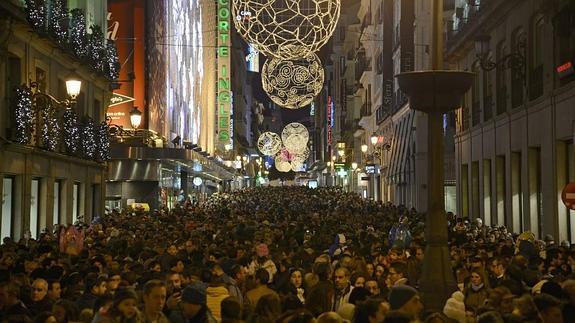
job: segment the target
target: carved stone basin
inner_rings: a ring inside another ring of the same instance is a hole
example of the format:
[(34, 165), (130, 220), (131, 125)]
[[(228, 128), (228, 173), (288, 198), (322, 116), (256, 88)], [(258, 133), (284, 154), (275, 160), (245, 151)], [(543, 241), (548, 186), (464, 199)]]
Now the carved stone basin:
[(461, 99), (471, 86), (474, 78), (474, 73), (462, 71), (438, 70), (432, 70), (428, 71), (419, 71), (402, 73), (395, 76), (398, 80), (400, 89), (410, 98), (410, 108), (428, 113), (435, 112), (439, 112), (444, 113), (455, 109), (461, 105)]

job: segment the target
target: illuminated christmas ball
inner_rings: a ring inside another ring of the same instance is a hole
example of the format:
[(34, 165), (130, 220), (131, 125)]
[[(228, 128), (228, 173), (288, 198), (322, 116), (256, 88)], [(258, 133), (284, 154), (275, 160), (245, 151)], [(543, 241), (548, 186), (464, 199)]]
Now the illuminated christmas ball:
[(287, 125), (286, 125), (282, 131), (281, 136), (282, 141), (284, 142), (284, 146), (289, 137), (296, 135), (303, 138), (302, 140), (308, 141), (309, 139), (309, 133), (307, 129), (304, 125), (300, 123), (295, 122)]
[(318, 51), (329, 39), (333, 33), (340, 15), (340, 0), (233, 0), (232, 7), (232, 13), (235, 26), (240, 35), (249, 43), (254, 45), (257, 49), (267, 56), (271, 56), (282, 59), (294, 59), (304, 57), (309, 53)]
[(304, 165), (303, 164), (307, 159), (309, 157), (310, 151), (308, 147), (306, 147), (302, 153), (294, 154), (291, 159), (292, 165), (293, 163), (300, 164)]
[(321, 65), (321, 62), (316, 54), (312, 53), (301, 59), (289, 60), (285, 60), (274, 58), (266, 60), (262, 69), (262, 86), (264, 90), (275, 103), (285, 108), (296, 109), (306, 106), (311, 103), (316, 96), (321, 92), (324, 82), (324, 71)]
[(277, 155), (275, 158), (275, 166), (278, 171), (283, 172), (289, 172), (291, 169), (291, 165), (289, 161), (283, 159), (281, 155)]
[(260, 135), (257, 142), (259, 150), (262, 154), (272, 156), (276, 154), (281, 148), (282, 142), (280, 137), (278, 134), (271, 132), (265, 132)]
[(307, 149), (307, 145), (308, 139), (304, 136), (300, 134), (292, 134), (283, 142), (285, 147), (291, 154), (296, 155), (302, 153)]
[(298, 163), (292, 162), (291, 165), (291, 170), (295, 172), (303, 171), (304, 169), (303, 170), (303, 165), (302, 163)]

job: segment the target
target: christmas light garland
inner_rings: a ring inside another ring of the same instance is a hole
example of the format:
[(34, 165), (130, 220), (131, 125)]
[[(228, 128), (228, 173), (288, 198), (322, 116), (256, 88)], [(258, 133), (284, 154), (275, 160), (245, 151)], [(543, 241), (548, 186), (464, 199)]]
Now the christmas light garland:
[(46, 27), (47, 15), (46, 4), (46, 0), (26, 0), (27, 16), (28, 21), (34, 29), (40, 30), (44, 30)]
[(87, 40), (85, 18), (83, 11), (77, 8), (71, 11), (71, 15), (69, 31), (69, 43), (74, 53), (78, 58), (83, 59), (87, 54)]
[(95, 128), (94, 123), (92, 119), (87, 116), (82, 124), (80, 129), (82, 141), (81, 150), (82, 155), (85, 159), (89, 159), (91, 160), (95, 158), (96, 150)]
[(104, 162), (110, 159), (110, 155), (109, 152), (110, 148), (109, 133), (109, 125), (105, 122), (101, 122), (96, 128), (96, 142), (98, 149), (96, 150), (96, 154), (95, 159), (98, 161)]
[(63, 0), (52, 0), (49, 8), (48, 31), (51, 36), (56, 39), (57, 42), (61, 44), (65, 44), (67, 40), (67, 28), (68, 12), (66, 6), (67, 1)]
[(63, 139), (64, 141), (64, 147), (66, 152), (71, 155), (77, 155), (78, 151), (79, 144), (80, 138), (80, 131), (78, 121), (78, 117), (76, 113), (71, 109), (67, 109), (64, 113), (63, 119), (64, 133)]
[(35, 113), (32, 104), (32, 93), (27, 87), (20, 87), (15, 89), (14, 116), (15, 125), (14, 138), (15, 141), (20, 144), (30, 144), (34, 128)]
[(119, 59), (116, 45), (112, 40), (108, 39), (107, 42), (106, 58), (105, 71), (106, 74), (109, 79), (114, 80), (119, 77), (120, 67)]
[(41, 143), (41, 147), (47, 150), (52, 151), (57, 151), (59, 146), (60, 138), (60, 126), (58, 122), (56, 107), (54, 105), (51, 100), (43, 100), (45, 104), (38, 105), (38, 98), (36, 98), (36, 106), (39, 111), (40, 121)]
[(88, 59), (91, 65), (95, 70), (100, 71), (104, 71), (104, 67), (108, 63), (104, 61), (106, 55), (105, 51), (104, 36), (101, 29), (98, 25), (91, 25), (90, 28), (91, 32), (88, 36), (88, 53), (90, 53)]

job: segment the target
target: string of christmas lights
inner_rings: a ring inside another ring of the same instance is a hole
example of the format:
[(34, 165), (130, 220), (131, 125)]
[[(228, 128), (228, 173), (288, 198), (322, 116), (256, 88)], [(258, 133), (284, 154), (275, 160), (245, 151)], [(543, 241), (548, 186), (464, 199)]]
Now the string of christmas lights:
[(64, 112), (63, 121), (64, 134), (63, 138), (64, 142), (65, 150), (68, 154), (75, 155), (78, 153), (78, 150), (80, 138), (80, 131), (78, 121), (78, 116), (72, 109), (68, 109)]
[(40, 116), (41, 134), (41, 146), (45, 149), (51, 151), (57, 151), (59, 142), (60, 132), (60, 126), (58, 122), (57, 115), (57, 111), (54, 105), (51, 100), (42, 100), (44, 104), (39, 105), (38, 99), (36, 99), (36, 107), (39, 112)]
[(119, 77), (120, 67), (119, 59), (116, 44), (111, 40), (107, 40), (106, 63), (105, 67), (107, 76), (109, 79), (114, 80)]
[(105, 50), (104, 36), (101, 29), (99, 25), (91, 25), (90, 28), (91, 32), (88, 36), (88, 52), (90, 55), (88, 58), (90, 64), (95, 70), (100, 71), (104, 71), (105, 62), (104, 60), (106, 55)]
[(50, 35), (56, 39), (59, 44), (65, 44), (67, 40), (67, 25), (68, 13), (65, 0), (52, 0), (49, 8), (48, 31)]
[(109, 133), (109, 125), (105, 122), (103, 122), (98, 125), (97, 129), (97, 133), (96, 140), (98, 148), (96, 152), (96, 160), (99, 161), (104, 162), (110, 159), (110, 155), (109, 152), (110, 148)]
[(77, 8), (71, 11), (71, 15), (69, 31), (69, 43), (76, 56), (81, 59), (87, 55), (87, 51), (86, 46), (87, 40), (85, 18), (83, 11)]
[(41, 30), (45, 29), (46, 25), (47, 18), (46, 5), (46, 0), (26, 0), (27, 14), (27, 19), (34, 29)]
[(20, 144), (29, 144), (34, 130), (34, 123), (35, 115), (32, 104), (32, 93), (27, 87), (19, 87), (15, 89), (14, 118), (15, 123), (14, 140)]

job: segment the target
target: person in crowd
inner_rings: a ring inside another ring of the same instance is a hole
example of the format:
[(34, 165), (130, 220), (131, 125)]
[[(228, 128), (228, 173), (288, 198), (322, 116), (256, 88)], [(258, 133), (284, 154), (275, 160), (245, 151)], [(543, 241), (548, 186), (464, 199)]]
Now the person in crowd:
[(271, 289), (267, 286), (269, 279), (269, 274), (267, 270), (263, 268), (261, 268), (256, 271), (255, 275), (255, 279), (256, 285), (253, 289), (249, 290), (246, 294), (246, 298), (245, 299), (248, 305), (252, 309), (254, 309), (258, 302), (261, 297), (265, 295), (271, 294), (275, 295), (279, 297), (275, 291)]
[(143, 312), (146, 322), (161, 323), (165, 323), (169, 322), (167, 318), (162, 311), (166, 302), (166, 297), (167, 292), (165, 282), (158, 280), (150, 280), (145, 283), (143, 290)]
[(104, 294), (105, 296), (107, 283), (105, 276), (95, 273), (91, 273), (86, 276), (85, 282), (85, 287), (84, 292), (76, 302), (76, 304), (80, 311), (87, 309), (94, 310), (96, 303)]
[(49, 312), (52, 308), (53, 302), (48, 296), (48, 283), (45, 279), (39, 278), (32, 283), (31, 300), (27, 305), (30, 312), (33, 317), (42, 312)]
[(2, 282), (0, 285), (0, 305), (1, 309), (0, 314), (0, 319), (3, 321), (13, 320), (18, 318), (27, 319), (31, 319), (32, 315), (20, 299), (20, 288), (16, 283), (12, 282)]
[(419, 320), (420, 315), (423, 309), (423, 305), (421, 302), (419, 294), (417, 290), (410, 286), (406, 285), (401, 285), (392, 287), (389, 294), (389, 298), (390, 310), (398, 311), (409, 317), (410, 320)]
[(467, 308), (476, 310), (485, 304), (485, 303), (488, 298), (488, 284), (485, 278), (484, 272), (480, 269), (473, 269), (471, 272), (470, 281), (465, 288), (463, 292), (465, 296), (465, 307)]
[(335, 285), (335, 295), (333, 307), (333, 310), (337, 312), (342, 305), (349, 303), (349, 299), (350, 295), (354, 288), (351, 284), (350, 279), (350, 274), (348, 269), (344, 267), (341, 267), (336, 269), (334, 273)]
[(138, 309), (138, 297), (135, 291), (129, 288), (120, 288), (115, 291), (112, 305), (108, 308), (104, 308), (97, 312), (92, 322), (93, 323), (109, 323), (120, 322), (141, 323), (145, 322), (143, 314)]

